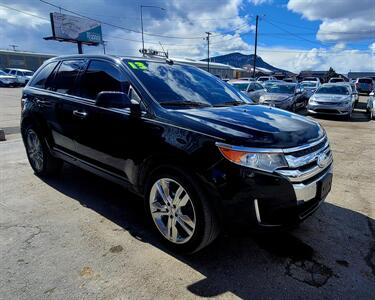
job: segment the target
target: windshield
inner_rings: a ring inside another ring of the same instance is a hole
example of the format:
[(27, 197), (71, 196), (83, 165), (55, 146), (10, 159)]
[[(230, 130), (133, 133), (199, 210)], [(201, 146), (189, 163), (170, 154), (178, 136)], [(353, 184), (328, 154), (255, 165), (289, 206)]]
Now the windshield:
[(306, 88), (314, 88), (316, 87), (316, 83), (314, 82), (302, 82), (301, 84), (304, 88), (308, 87)]
[(0, 75), (5, 75), (7, 76), (10, 75), (5, 72), (1, 70), (0, 71)]
[(345, 95), (349, 95), (349, 89), (344, 86), (324, 86), (320, 88), (316, 91), (316, 94), (332, 94)]
[(367, 78), (362, 78), (357, 80), (359, 81), (357, 82), (362, 83), (366, 83), (371, 84), (372, 82), (372, 80)]
[(340, 78), (334, 78), (329, 81), (335, 83), (338, 82), (344, 82), (344, 80)]
[(277, 84), (274, 84), (270, 85), (266, 85), (266, 87), (265, 87), (268, 93), (275, 93), (290, 94), (294, 94), (295, 89), (295, 85), (285, 85)]
[(233, 86), (239, 91), (246, 91), (249, 84), (247, 83), (232, 83)]
[(30, 71), (23, 71), (24, 75), (27, 76), (33, 76), (34, 72)]
[(207, 106), (215, 106), (235, 104), (250, 104), (251, 100), (230, 85), (219, 79), (195, 67), (177, 64), (168, 64), (164, 62), (159, 62), (143, 60), (129, 60), (123, 60), (129, 68), (142, 83), (156, 101), (163, 105), (181, 105), (185, 103), (187, 106), (195, 104), (201, 104)]

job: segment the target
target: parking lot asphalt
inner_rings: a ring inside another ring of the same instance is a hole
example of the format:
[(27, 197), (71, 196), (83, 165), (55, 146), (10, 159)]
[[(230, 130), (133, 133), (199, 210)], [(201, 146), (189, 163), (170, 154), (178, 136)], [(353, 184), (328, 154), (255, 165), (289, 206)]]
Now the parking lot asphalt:
[(226, 231), (210, 246), (201, 252), (191, 256), (176, 255), (165, 250), (151, 231), (143, 211), (142, 200), (114, 184), (71, 166), (66, 165), (58, 178), (43, 180), (34, 175), (28, 163), (19, 132), (19, 121), (21, 89), (2, 89), (0, 91), (0, 127), (6, 130), (7, 141), (0, 142), (0, 299), (95, 299), (154, 298), (159, 299), (207, 297), (259, 299), (270, 298), (291, 298), (322, 299), (345, 298), (375, 299), (375, 122), (369, 120), (363, 108), (367, 97), (362, 97), (351, 122), (335, 118), (315, 118), (327, 130), (334, 156), (334, 180), (332, 190), (325, 202), (317, 212), (296, 229), (287, 232), (261, 235), (247, 232), (244, 228), (232, 228)]

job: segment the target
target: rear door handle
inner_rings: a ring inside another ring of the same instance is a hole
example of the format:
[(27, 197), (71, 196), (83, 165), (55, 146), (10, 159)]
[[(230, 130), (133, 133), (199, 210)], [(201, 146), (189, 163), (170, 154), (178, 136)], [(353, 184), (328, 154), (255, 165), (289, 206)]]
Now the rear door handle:
[(73, 113), (73, 115), (82, 119), (86, 118), (87, 116), (87, 112), (83, 111), (74, 110)]

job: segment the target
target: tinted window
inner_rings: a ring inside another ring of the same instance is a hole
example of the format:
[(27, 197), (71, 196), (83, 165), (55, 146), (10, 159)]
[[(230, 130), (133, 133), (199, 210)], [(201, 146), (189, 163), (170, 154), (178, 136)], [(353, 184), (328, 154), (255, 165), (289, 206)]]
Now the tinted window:
[(263, 86), (257, 83), (255, 83), (254, 86), (255, 86), (255, 90), (259, 90), (263, 89)]
[(372, 82), (372, 80), (368, 78), (362, 78), (357, 80), (359, 81), (357, 82), (362, 83), (366, 83), (371, 84)]
[(86, 71), (81, 79), (80, 87), (81, 93), (81, 97), (91, 99), (95, 99), (98, 93), (105, 91), (123, 91), (127, 92), (129, 87), (129, 83), (125, 81), (125, 76), (115, 67), (107, 62), (94, 60), (90, 62), (90, 63)]
[(17, 71), (17, 76), (24, 76), (23, 72), (19, 71)]
[(76, 79), (79, 73), (82, 69), (84, 65), (84, 61), (80, 60), (71, 60), (69, 61), (63, 61), (60, 66), (58, 72), (54, 81), (54, 90), (60, 93), (73, 95), (77, 95), (78, 91), (76, 87)]
[(47, 79), (53, 70), (56, 66), (58, 62), (52, 62), (43, 67), (43, 68), (36, 76), (32, 81), (30, 85), (34, 87), (41, 88), (45, 88), (45, 84), (47, 80)]
[(242, 96), (234, 87), (211, 75), (195, 67), (177, 64), (168, 64), (161, 62), (142, 60), (135, 61), (131, 60), (124, 60), (130, 69), (138, 78), (154, 98), (157, 101), (163, 105), (172, 107), (181, 104), (185, 103), (188, 107), (195, 103), (199, 105), (230, 105), (230, 103), (249, 103), (246, 96)]

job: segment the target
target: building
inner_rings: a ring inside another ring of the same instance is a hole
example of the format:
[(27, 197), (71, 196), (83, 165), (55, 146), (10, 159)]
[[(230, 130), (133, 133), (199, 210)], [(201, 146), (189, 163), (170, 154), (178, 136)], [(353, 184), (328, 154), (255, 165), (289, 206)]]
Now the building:
[(353, 79), (361, 78), (365, 77), (374, 79), (375, 81), (375, 74), (374, 70), (373, 72), (368, 71), (370, 72), (349, 72), (348, 74), (348, 78)]
[(55, 56), (55, 55), (46, 54), (40, 53), (26, 52), (18, 51), (4, 50), (0, 50), (0, 69), (9, 68), (20, 68), (35, 71), (43, 64), (43, 62)]

